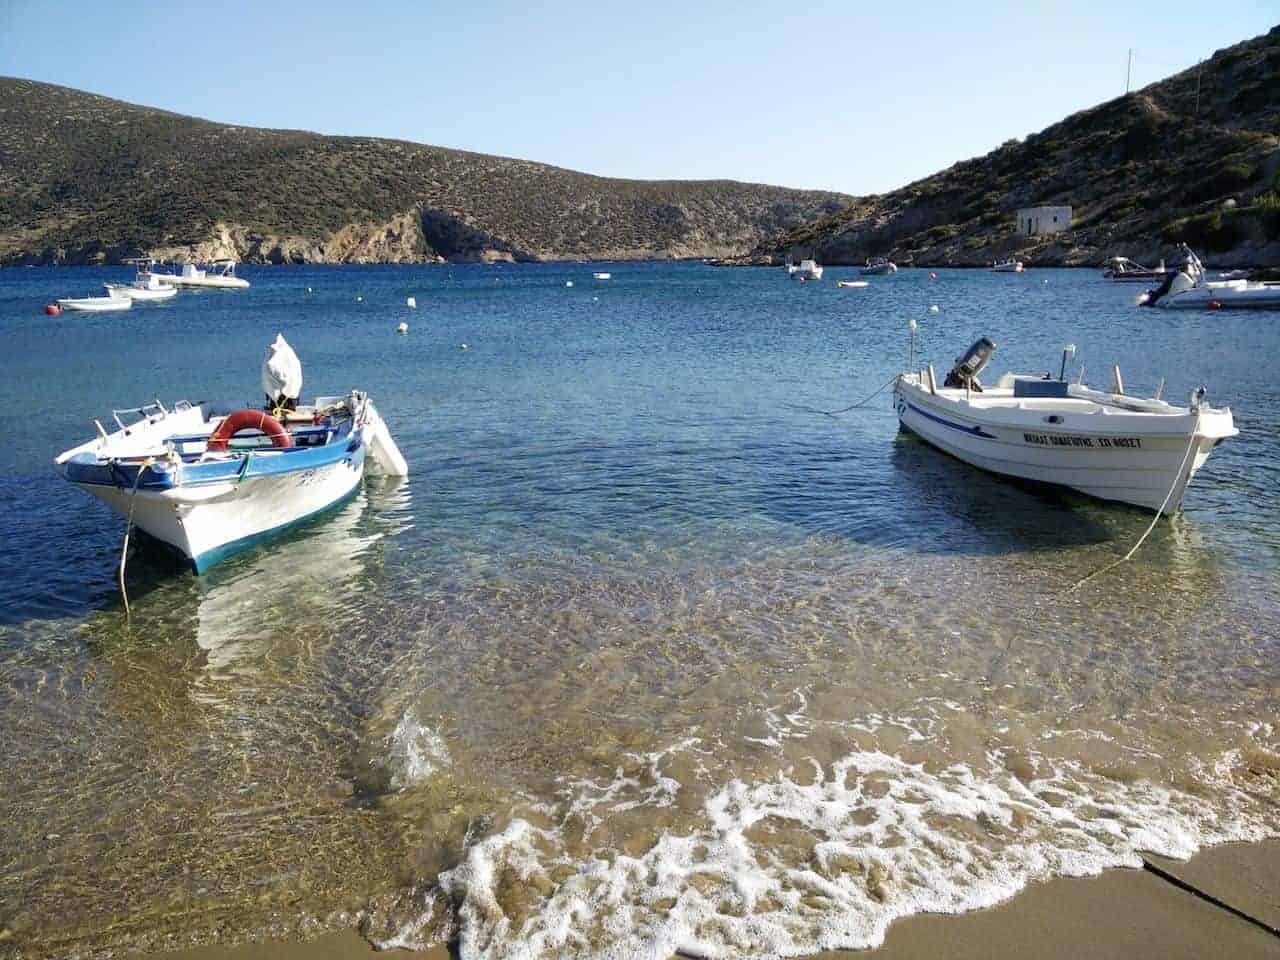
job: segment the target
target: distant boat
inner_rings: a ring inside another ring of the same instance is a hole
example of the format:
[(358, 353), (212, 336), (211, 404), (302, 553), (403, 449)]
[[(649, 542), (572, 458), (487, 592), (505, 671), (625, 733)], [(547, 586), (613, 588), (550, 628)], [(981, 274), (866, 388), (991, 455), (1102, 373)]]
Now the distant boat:
[(109, 283), (103, 284), (111, 296), (125, 296), (133, 300), (152, 301), (166, 300), (172, 298), (178, 292), (176, 287), (161, 282), (156, 274), (152, 271), (155, 261), (148, 259), (125, 261), (136, 263), (138, 268), (134, 281), (130, 284)]
[(869, 286), (868, 281), (841, 280), (836, 282), (837, 287), (848, 288), (861, 288)]
[(1186, 255), (1186, 263), (1181, 269), (1171, 272), (1160, 286), (1145, 293), (1139, 300), (1140, 305), (1169, 309), (1263, 309), (1280, 310), (1280, 282), (1256, 282), (1243, 279), (1209, 281), (1202, 263), (1193, 251), (1183, 243), (1182, 247)]
[(821, 280), (824, 268), (813, 259), (803, 259), (798, 265), (790, 262), (786, 264), (789, 277), (795, 280)]
[(596, 272), (592, 275), (594, 279), (603, 281), (611, 279), (611, 273), (607, 272)]
[(63, 309), (84, 312), (110, 312), (126, 310), (131, 308), (133, 301), (130, 297), (123, 295), (118, 296), (113, 293), (106, 297), (68, 298), (59, 299), (55, 302)]
[(1168, 272), (1162, 259), (1156, 269), (1148, 268), (1126, 257), (1117, 256), (1107, 259), (1103, 274), (1104, 278), (1119, 282), (1154, 281), (1163, 280)]
[(896, 273), (898, 268), (896, 264), (884, 257), (876, 257), (867, 259), (865, 266), (859, 271), (864, 275), (886, 275)]
[(1002, 261), (994, 262), (990, 268), (991, 272), (1010, 272), (1019, 273), (1023, 271), (1024, 267), (1023, 263), (1013, 258)]
[(203, 287), (233, 289), (241, 289), (250, 287), (249, 281), (235, 275), (236, 261), (231, 259), (219, 259), (202, 268), (192, 263), (184, 264), (181, 274), (161, 273), (154, 273), (160, 282), (177, 286)]

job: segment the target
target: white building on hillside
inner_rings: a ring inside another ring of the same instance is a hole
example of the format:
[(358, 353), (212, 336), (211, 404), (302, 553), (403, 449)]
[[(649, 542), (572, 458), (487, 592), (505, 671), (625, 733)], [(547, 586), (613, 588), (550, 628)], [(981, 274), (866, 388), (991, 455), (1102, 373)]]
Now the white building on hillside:
[(1062, 206), (1040, 206), (1018, 209), (1017, 214), (1017, 231), (1020, 235), (1033, 236), (1061, 232), (1070, 229), (1072, 216), (1072, 207), (1068, 205)]

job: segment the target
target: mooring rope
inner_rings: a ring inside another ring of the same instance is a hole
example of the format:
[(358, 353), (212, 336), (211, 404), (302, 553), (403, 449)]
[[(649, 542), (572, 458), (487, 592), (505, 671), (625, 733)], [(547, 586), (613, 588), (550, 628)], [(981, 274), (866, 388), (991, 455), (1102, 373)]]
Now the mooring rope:
[(900, 374), (895, 374), (871, 394), (859, 401), (844, 408), (828, 411), (802, 405), (792, 404), (790, 406), (804, 411), (833, 417), (863, 406), (869, 402), (898, 380)]
[(1152, 863), (1145, 856), (1142, 860), (1144, 869), (1163, 880), (1235, 916), (1260, 928), (1273, 936), (1280, 938), (1280, 929), (1261, 919), (1253, 916)]
[(134, 508), (138, 487), (142, 476), (151, 466), (155, 461), (155, 457), (151, 457), (144, 462), (136, 474), (131, 493), (129, 510), (118, 572), (118, 580), (126, 614), (126, 622), (131, 622), (131, 614), (126, 585), (126, 567), (131, 530), (133, 525)]
[(1197, 411), (1196, 420), (1185, 452), (1174, 480), (1150, 524), (1129, 551), (1122, 557), (1082, 578), (1057, 596), (1061, 598), (1069, 595), (1091, 580), (1115, 568), (1132, 558), (1155, 528), (1183, 477), (1187, 464), (1199, 438), (1200, 415)]

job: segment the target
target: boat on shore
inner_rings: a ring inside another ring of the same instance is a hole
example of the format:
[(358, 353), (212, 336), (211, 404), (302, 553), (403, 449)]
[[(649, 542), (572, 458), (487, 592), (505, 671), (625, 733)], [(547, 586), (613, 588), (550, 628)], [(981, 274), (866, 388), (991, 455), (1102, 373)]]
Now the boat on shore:
[(230, 289), (244, 289), (250, 286), (249, 281), (236, 275), (235, 270), (238, 261), (228, 258), (213, 261), (204, 267), (191, 263), (183, 265), (181, 272), (176, 274), (160, 272), (152, 274), (162, 283), (178, 286)]
[(1024, 269), (1023, 263), (1013, 258), (1007, 260), (994, 262), (990, 268), (990, 272), (1004, 272), (1021, 273)]
[(1126, 257), (1116, 256), (1108, 259), (1104, 265), (1103, 277), (1117, 282), (1159, 281), (1164, 279), (1168, 272), (1163, 259), (1159, 262), (1158, 268), (1149, 268)]
[(1127, 396), (1117, 367), (1110, 392), (1065, 380), (1067, 359), (1075, 348), (1065, 350), (1060, 378), (1005, 373), (993, 387), (984, 388), (977, 378), (995, 352), (995, 344), (983, 337), (960, 358), (940, 386), (931, 366), (899, 375), (894, 388), (894, 401), (901, 428), (966, 463), (1001, 476), (1064, 487), (1101, 499), (1131, 504), (1152, 511), (1174, 512), (1180, 508), (1188, 485), (1218, 443), (1237, 435), (1230, 408), (1214, 408), (1205, 403), (1203, 387), (1191, 395), (1188, 406), (1175, 406), (1160, 399)]
[(896, 273), (898, 269), (896, 264), (884, 257), (868, 258), (865, 265), (860, 272), (864, 275), (886, 275)]
[(1182, 267), (1170, 273), (1159, 287), (1147, 291), (1139, 300), (1140, 305), (1165, 309), (1263, 309), (1280, 310), (1280, 282), (1239, 279), (1209, 281), (1203, 265), (1196, 254), (1184, 244), (1182, 248), (1187, 259)]
[(132, 307), (133, 299), (122, 294), (118, 295), (113, 291), (109, 291), (108, 295), (104, 296), (80, 298), (59, 298), (55, 302), (61, 309), (84, 312), (113, 312), (126, 310)]
[(267, 406), (253, 410), (233, 404), (179, 402), (168, 408), (158, 402), (113, 413), (118, 429), (109, 433), (97, 421), (98, 436), (59, 455), (54, 462), (65, 479), (103, 502), (154, 540), (177, 552), (198, 574), (229, 556), (305, 522), (348, 498), (362, 481), (367, 459), (386, 475), (407, 476), (407, 466), (369, 395), (355, 389), (345, 396), (319, 397), (305, 406), (296, 404), (301, 385), (301, 365), (281, 335), (277, 337), (262, 367)]
[(801, 260), (799, 264), (788, 262), (786, 266), (790, 279), (803, 281), (812, 280), (821, 280), (825, 268), (817, 263), (815, 259), (810, 258)]

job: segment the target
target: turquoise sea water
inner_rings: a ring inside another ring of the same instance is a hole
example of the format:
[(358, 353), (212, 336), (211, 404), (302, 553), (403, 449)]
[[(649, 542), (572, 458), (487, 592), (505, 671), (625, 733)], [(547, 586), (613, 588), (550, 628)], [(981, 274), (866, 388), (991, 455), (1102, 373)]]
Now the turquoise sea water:
[[(1205, 842), (1276, 834), (1280, 520), (1280, 329), (1270, 314), (1141, 311), (1134, 286), (1106, 284), (1094, 271), (1032, 270), (1022, 275), (906, 270), (864, 288), (789, 281), (778, 271), (681, 264), (244, 268), (251, 290), (192, 292), (121, 314), (43, 316), (43, 303), (128, 276), (121, 268), (0, 270), (0, 402), (10, 416), (0, 455), (0, 763), (11, 772), (0, 851), (0, 923), (32, 956), (363, 923), (383, 943), (459, 937), (464, 954), (794, 954), (875, 943), (893, 917), (925, 909), (962, 910), (1008, 896), (1033, 877), (1132, 863), (1136, 849), (1186, 855)], [(133, 623), (125, 625), (114, 578), (124, 524), (53, 474), (52, 457), (93, 434), (92, 418), (150, 400), (257, 399), (260, 356), (280, 331), (304, 361), (304, 396), (368, 389), (411, 465), (407, 483), (374, 482), (330, 519), (194, 577), (142, 552), (129, 561)], [(1181, 398), (1200, 383), (1234, 412), (1241, 435), (1217, 449), (1190, 489), (1183, 514), (1162, 525), (1132, 562), (1066, 600), (1062, 588), (1125, 551), (1150, 520), (1141, 512), (1013, 486), (949, 460), (899, 431), (886, 394), (840, 417), (821, 415), (869, 395), (905, 363), (908, 319), (920, 320), (920, 354), (941, 370), (980, 334), (999, 344), (993, 370), (1056, 371), (1063, 343), (1075, 342), (1089, 382), (1106, 385), (1117, 362), (1130, 392)]]

